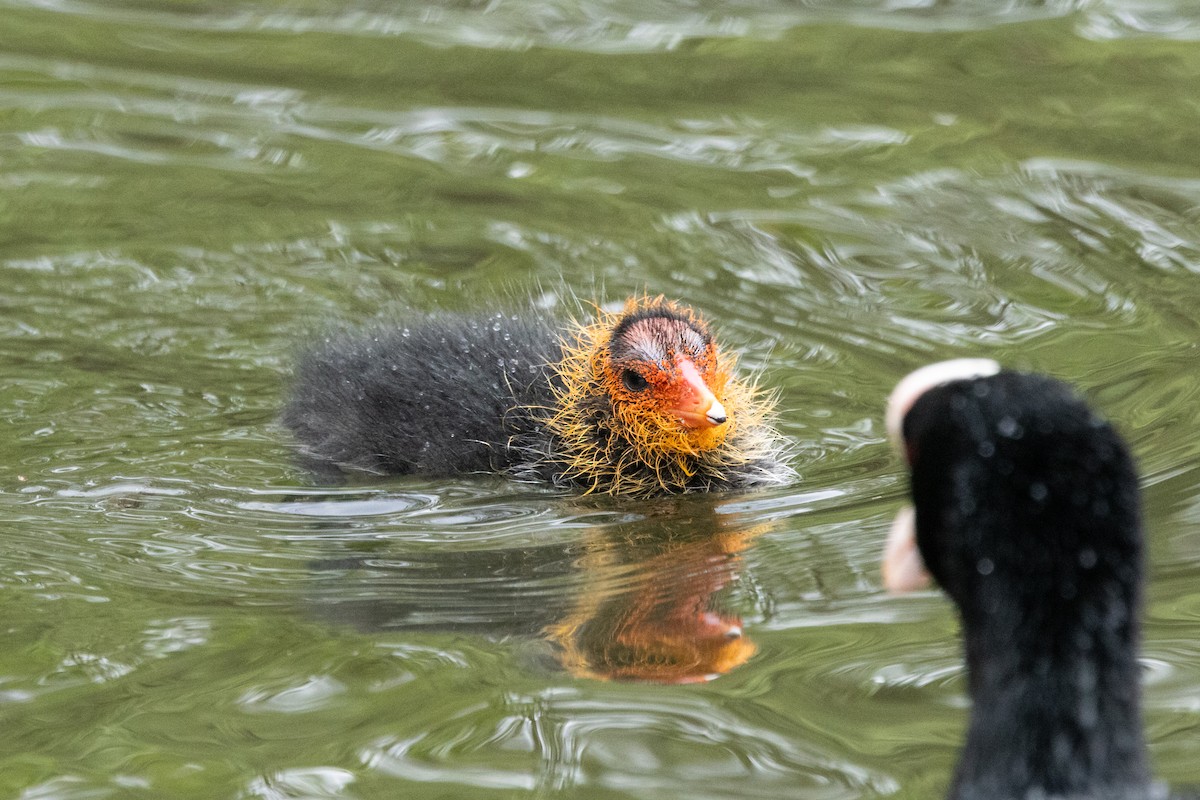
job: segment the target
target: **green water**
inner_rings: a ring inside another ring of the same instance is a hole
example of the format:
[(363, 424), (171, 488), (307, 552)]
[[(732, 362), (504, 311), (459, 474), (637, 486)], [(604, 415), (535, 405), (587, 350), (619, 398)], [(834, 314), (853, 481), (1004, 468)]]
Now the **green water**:
[[(878, 549), (905, 489), (880, 421), (884, 395), (907, 370), (934, 359), (976, 353), (1079, 383), (1130, 437), (1143, 469), (1152, 552), (1145, 653), (1148, 730), (1157, 774), (1176, 783), (1200, 783), (1200, 351), (1200, 9), (1187, 0), (633, 2), (625, 0), (383, 2), (379, 0), (0, 0), (0, 788), (7, 798), (932, 798), (944, 791), (966, 715), (954, 618), (936, 592), (896, 601), (879, 591)], [(799, 483), (759, 494), (631, 504), (582, 499), (493, 480), (392, 481), (340, 488), (311, 487), (274, 422), (296, 348), (329, 325), (434, 308), (493, 309), (498, 296), (612, 302), (645, 290), (693, 303), (780, 399)], [(629, 637), (687, 638), (736, 626), (745, 633), (714, 681), (684, 683), (603, 681)]]

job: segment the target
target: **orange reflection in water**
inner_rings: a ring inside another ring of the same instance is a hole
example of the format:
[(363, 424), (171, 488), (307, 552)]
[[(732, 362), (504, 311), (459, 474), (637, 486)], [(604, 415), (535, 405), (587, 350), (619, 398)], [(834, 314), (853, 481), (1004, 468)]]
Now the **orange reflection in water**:
[(746, 634), (741, 616), (730, 610), (746, 549), (768, 526), (748, 526), (735, 514), (723, 514), (711, 498), (684, 498), (621, 505), (621, 514), (637, 514), (633, 521), (588, 528), (578, 539), (528, 547), (485, 550), (437, 546), (416, 548), (385, 541), (370, 543), (371, 553), (326, 560), (314, 567), (343, 572), (313, 604), (320, 616), (370, 631), (452, 632), (495, 639), (525, 638), (546, 640), (557, 665), (575, 676), (593, 679), (683, 684), (707, 681), (731, 671), (752, 658), (757, 648)]
[[(664, 531), (662, 536), (628, 542), (626, 547), (608, 540), (583, 557), (581, 567), (594, 584), (562, 621), (547, 627), (546, 634), (558, 646), (562, 665), (574, 675), (599, 679), (630, 680), (675, 684), (708, 681), (745, 663), (758, 649), (745, 634), (741, 617), (721, 609), (721, 592), (738, 579), (742, 562), (740, 554), (761, 530), (716, 531), (700, 528), (687, 531), (683, 536)], [(605, 579), (623, 573), (625, 581)]]

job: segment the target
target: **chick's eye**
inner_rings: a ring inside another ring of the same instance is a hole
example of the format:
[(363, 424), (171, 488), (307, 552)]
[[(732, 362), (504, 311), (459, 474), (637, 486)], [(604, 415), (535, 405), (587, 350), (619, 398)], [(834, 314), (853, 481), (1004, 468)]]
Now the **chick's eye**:
[(622, 372), (620, 377), (623, 385), (627, 390), (634, 392), (640, 392), (644, 390), (649, 386), (648, 382), (641, 374), (631, 369), (627, 369)]

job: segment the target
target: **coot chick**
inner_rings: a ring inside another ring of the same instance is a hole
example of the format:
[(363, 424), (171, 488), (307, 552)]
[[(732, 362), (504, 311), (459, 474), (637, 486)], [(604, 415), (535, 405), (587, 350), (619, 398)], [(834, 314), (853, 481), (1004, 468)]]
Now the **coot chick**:
[(771, 423), (773, 400), (733, 373), (735, 358), (718, 347), (705, 322), (691, 309), (656, 296), (631, 299), (619, 313), (599, 311), (591, 323), (572, 323), (565, 337), (554, 319), (538, 314), (474, 316), (435, 315), (404, 327), (336, 337), (300, 360), (291, 398), (281, 420), (293, 432), (309, 465), (326, 474), (344, 471), (442, 476), (495, 470), (523, 480), (625, 497), (760, 486), (784, 482), (792, 473), (784, 462), (784, 442)]
[(890, 538), (884, 564), (885, 584), (895, 592), (923, 585), (926, 570), (957, 606), (961, 620), (972, 708), (966, 739), (948, 796), (954, 800), (1151, 800), (1174, 796), (1150, 778), (1142, 724), (1138, 656), (1144, 549), (1137, 478), (1130, 452), (1121, 437), (1064, 383), (1039, 375), (1003, 371), (991, 361), (964, 360), (925, 367), (902, 381), (889, 399), (888, 428), (908, 462), (915, 516), (902, 512)]

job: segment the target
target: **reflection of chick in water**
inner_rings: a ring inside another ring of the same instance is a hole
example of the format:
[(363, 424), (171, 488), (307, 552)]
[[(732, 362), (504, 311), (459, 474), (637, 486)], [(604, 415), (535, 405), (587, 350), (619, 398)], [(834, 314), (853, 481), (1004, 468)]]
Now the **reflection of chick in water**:
[(536, 636), (552, 643), (557, 663), (574, 675), (590, 678), (675, 683), (705, 681), (738, 667), (756, 651), (744, 634), (739, 616), (727, 612), (729, 587), (737, 580), (741, 565), (740, 554), (763, 527), (738, 528), (736, 515), (715, 514), (711, 503), (698, 497), (696, 502), (656, 502), (643, 508), (653, 515), (628, 524), (592, 528), (581, 541), (506, 550), (376, 554), (319, 564), (322, 569), (344, 569), (355, 582), (350, 588), (340, 579), (338, 594), (317, 601), (321, 614), (368, 630), (453, 631), (498, 637)]
[[(703, 537), (666, 535), (649, 542), (638, 542), (623, 552), (600, 546), (586, 556), (582, 565), (595, 580), (563, 620), (547, 627), (546, 631), (559, 648), (562, 665), (573, 674), (593, 678), (673, 683), (708, 681), (743, 664), (757, 649), (744, 635), (740, 617), (721, 611), (718, 594), (739, 577), (740, 554), (756, 531), (707, 533)], [(636, 574), (626, 574), (631, 562), (637, 565)]]

